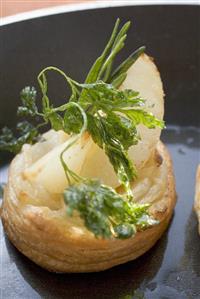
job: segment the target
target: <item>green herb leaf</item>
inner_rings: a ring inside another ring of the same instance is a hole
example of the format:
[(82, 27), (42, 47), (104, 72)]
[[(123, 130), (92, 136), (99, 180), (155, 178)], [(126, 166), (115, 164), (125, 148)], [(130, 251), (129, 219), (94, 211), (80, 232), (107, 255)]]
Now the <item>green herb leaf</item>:
[(105, 145), (105, 152), (107, 155), (118, 177), (119, 182), (125, 187), (125, 191), (127, 192), (127, 197), (132, 199), (133, 195), (130, 183), (135, 179), (137, 178), (137, 172), (135, 167), (132, 161), (129, 159), (127, 151), (124, 150), (122, 146), (120, 146), (120, 144), (114, 146), (111, 144)]
[(105, 127), (106, 125), (106, 131), (107, 139), (114, 140), (114, 142), (119, 143), (123, 146), (123, 149), (128, 150), (130, 146), (131, 146), (138, 143), (138, 137), (136, 127), (131, 120), (121, 115), (118, 115), (112, 112), (111, 112), (109, 113), (108, 113), (106, 118), (102, 118), (102, 120), (104, 124)]
[(142, 124), (144, 125), (150, 129), (155, 129), (156, 127), (160, 127), (162, 130), (164, 127), (164, 121), (158, 119), (151, 113), (144, 110), (135, 109), (125, 110), (124, 108), (123, 112), (121, 109), (120, 111), (124, 113), (127, 117), (132, 120), (133, 123), (136, 127), (138, 124)]
[(61, 116), (57, 113), (55, 112), (53, 112), (49, 114), (48, 117), (49, 122), (50, 120), (51, 126), (55, 131), (62, 130), (63, 130), (63, 120)]
[(89, 132), (92, 137), (93, 141), (101, 148), (103, 148), (104, 142), (105, 137), (104, 136), (105, 133), (102, 127), (101, 122), (98, 117), (95, 117), (89, 114), (87, 114), (88, 124), (87, 128)]
[(105, 61), (106, 56), (111, 48), (115, 40), (117, 33), (118, 28), (120, 21), (118, 18), (117, 20), (114, 27), (113, 31), (109, 40), (103, 52), (100, 57), (98, 57), (96, 61), (95, 61), (86, 78), (85, 82), (86, 84), (96, 82), (99, 76), (99, 73), (103, 65), (104, 59)]
[(122, 108), (143, 107), (145, 102), (140, 96), (138, 92), (128, 89), (122, 91), (115, 88), (113, 85), (105, 83), (102, 81), (97, 81), (96, 83), (90, 84), (79, 84), (85, 91), (84, 95), (80, 98), (79, 102), (83, 107), (87, 107), (92, 105), (97, 109), (93, 109), (93, 113), (99, 110), (103, 110), (104, 112), (108, 112)]
[(33, 126), (33, 125), (26, 121), (17, 124), (17, 129), (18, 133), (17, 136), (14, 136), (13, 132), (5, 126), (2, 130), (2, 134), (0, 136), (0, 150), (7, 151), (17, 154), (20, 151), (23, 144), (28, 143), (34, 143), (37, 139), (39, 133), (36, 127)]
[(112, 84), (115, 88), (119, 88), (125, 80), (127, 76), (127, 74), (126, 73), (122, 73), (115, 79), (113, 79), (111, 83), (112, 83)]
[(135, 225), (133, 224), (125, 223), (121, 223), (123, 224), (116, 225), (114, 228), (114, 230), (116, 234), (118, 237), (118, 238), (122, 239), (126, 239), (131, 237), (131, 236), (135, 235), (136, 231), (137, 231)]
[(36, 104), (36, 99), (37, 93), (35, 88), (27, 86), (21, 91), (20, 95), (23, 106), (19, 106), (17, 112), (19, 116), (33, 116), (37, 115), (38, 111)]
[(81, 129), (83, 126), (83, 118), (81, 113), (79, 109), (75, 106), (69, 106), (68, 109), (66, 109), (64, 116), (64, 131), (69, 134), (72, 133), (76, 134), (80, 133)]
[(92, 137), (95, 142), (102, 148), (104, 148), (105, 152), (109, 159), (114, 169), (118, 176), (119, 181), (126, 189), (130, 196), (132, 192), (131, 191), (130, 183), (136, 176), (136, 170), (132, 162), (129, 158), (127, 151), (130, 145), (136, 144), (138, 140), (137, 135), (136, 129), (132, 125), (131, 121), (123, 116), (115, 114), (111, 112), (107, 116), (101, 117), (89, 117), (88, 130)]
[(127, 201), (113, 189), (100, 183), (98, 180), (88, 180), (76, 185), (71, 186), (64, 191), (64, 198), (67, 208), (68, 215), (72, 216), (74, 210), (77, 210), (84, 221), (86, 227), (95, 234), (96, 237), (110, 238), (112, 236), (116, 238), (126, 239), (134, 235), (137, 230), (141, 230), (144, 228), (141, 224), (141, 219), (146, 218), (146, 228), (150, 226), (158, 223), (157, 221), (152, 219), (148, 214), (148, 205), (140, 205)]

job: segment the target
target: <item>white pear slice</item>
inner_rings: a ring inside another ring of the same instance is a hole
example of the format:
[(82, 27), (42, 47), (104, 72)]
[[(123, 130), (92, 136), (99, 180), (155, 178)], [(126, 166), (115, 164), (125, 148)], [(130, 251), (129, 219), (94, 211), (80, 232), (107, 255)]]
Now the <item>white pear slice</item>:
[[(159, 73), (154, 63), (151, 58), (144, 54), (140, 57), (128, 71), (126, 79), (120, 89), (132, 89), (140, 92), (140, 96), (146, 100), (146, 110), (153, 113), (158, 119), (163, 119), (164, 109), (164, 96), (161, 78)], [(99, 178), (106, 184), (115, 188), (119, 185), (119, 183), (115, 173), (107, 157), (102, 150), (97, 145), (93, 145), (90, 150), (90, 152), (82, 168), (81, 175), (87, 177), (94, 177)], [(141, 168), (150, 157), (160, 137), (161, 130), (159, 128), (153, 129), (149, 129), (139, 124), (138, 130), (141, 137), (141, 141), (136, 146), (132, 146), (129, 150), (129, 156), (134, 162), (137, 168)]]
[[(84, 137), (69, 149), (64, 156), (65, 161), (71, 170), (85, 177), (98, 178), (104, 183), (115, 188), (119, 185), (118, 180), (113, 168), (103, 150), (98, 147), (89, 137)], [(121, 89), (132, 89), (140, 92), (140, 94), (146, 101), (147, 110), (151, 112), (160, 119), (162, 119), (164, 111), (163, 91), (161, 79), (157, 69), (151, 58), (146, 55), (142, 55), (128, 71), (126, 80), (121, 87)], [(58, 146), (45, 155), (30, 167), (24, 171), (24, 177), (30, 181), (35, 182), (45, 187), (47, 191), (54, 193), (61, 193), (67, 185), (67, 181), (59, 157), (61, 152), (65, 148), (69, 141), (67, 140), (65, 143)], [(138, 129), (141, 137), (141, 141), (137, 145), (130, 148), (129, 153), (130, 157), (134, 162), (138, 169), (148, 160), (160, 137), (160, 129), (148, 129), (141, 125)]]
[[(130, 88), (134, 90), (139, 91), (142, 98), (146, 99), (146, 110), (150, 112), (159, 119), (163, 120), (164, 110), (164, 95), (162, 83), (159, 73), (152, 59), (146, 55), (142, 55), (130, 69), (129, 69), (127, 77), (125, 81), (122, 86), (122, 89), (126, 88)], [(141, 141), (135, 146), (132, 146), (129, 150), (129, 154), (135, 163), (138, 168), (139, 168), (148, 160), (160, 137), (161, 129), (158, 128), (154, 129), (149, 129), (142, 125), (138, 125), (138, 130), (141, 137)]]
[(24, 144), (23, 149), (26, 155), (26, 159), (32, 163), (34, 163), (39, 159), (46, 154), (52, 149), (61, 144), (62, 144), (68, 140), (69, 136), (69, 135), (65, 133), (66, 132), (59, 130), (61, 131), (59, 131), (50, 130), (45, 133), (44, 133), (42, 137), (43, 137), (41, 141), (38, 142), (31, 146), (31, 145)]
[[(71, 141), (69, 138), (67, 141), (51, 150), (45, 155), (29, 167), (23, 172), (23, 177), (31, 182), (41, 186), (45, 188), (48, 192), (53, 193), (62, 193), (65, 188), (68, 184), (65, 173), (60, 160), (60, 155), (62, 152)], [(83, 163), (88, 153), (88, 151), (92, 144), (92, 140), (88, 134), (84, 134), (80, 139), (65, 152), (63, 156), (64, 160), (68, 167), (74, 171), (75, 173), (79, 174)]]

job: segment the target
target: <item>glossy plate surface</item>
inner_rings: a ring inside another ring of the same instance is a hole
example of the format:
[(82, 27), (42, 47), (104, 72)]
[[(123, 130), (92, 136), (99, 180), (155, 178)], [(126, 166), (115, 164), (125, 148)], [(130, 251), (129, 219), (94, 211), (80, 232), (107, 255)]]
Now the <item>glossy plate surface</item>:
[[(147, 53), (154, 57), (162, 76), (166, 95), (165, 107), (166, 111), (165, 118), (168, 128), (163, 132), (162, 140), (167, 143), (173, 159), (177, 185), (178, 200), (173, 219), (168, 230), (150, 251), (135, 261), (114, 268), (104, 272), (93, 274), (52, 274), (35, 265), (16, 250), (7, 239), (1, 226), (0, 253), (0, 285), (1, 289), (0, 298), (31, 299), (43, 298), (90, 299), (126, 299), (130, 298), (163, 299), (172, 299), (200, 298), (200, 241), (197, 231), (197, 221), (193, 211), (193, 204), (196, 166), (199, 162), (200, 140), (200, 70), (199, 32), (200, 7), (195, 5), (179, 6), (153, 5), (96, 9), (58, 14), (6, 25), (2, 27), (0, 34), (1, 45), (0, 50), (0, 61), (2, 77), (0, 81), (0, 125), (14, 125), (16, 121), (15, 114), (16, 108), (19, 103), (19, 92), (25, 85), (36, 85), (36, 76), (43, 67), (50, 65), (58, 66), (64, 70), (72, 77), (78, 80), (83, 80), (91, 64), (98, 55), (105, 44), (116, 18), (120, 17), (123, 21), (132, 20), (133, 24), (128, 37), (127, 46), (121, 57), (122, 59), (135, 48), (145, 44), (147, 48)], [(51, 77), (54, 82), (54, 88), (50, 91), (52, 99), (59, 103), (66, 98), (65, 84), (56, 77)], [(6, 180), (8, 156), (1, 154), (1, 182)]]

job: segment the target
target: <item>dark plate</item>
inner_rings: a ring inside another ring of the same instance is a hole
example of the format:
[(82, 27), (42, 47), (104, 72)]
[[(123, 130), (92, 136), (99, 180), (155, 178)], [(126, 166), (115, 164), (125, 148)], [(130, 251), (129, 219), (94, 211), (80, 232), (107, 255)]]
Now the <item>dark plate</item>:
[[(121, 57), (125, 56), (134, 48), (143, 44), (147, 45), (147, 52), (154, 57), (162, 75), (166, 96), (166, 120), (168, 129), (163, 132), (162, 139), (168, 144), (174, 163), (177, 186), (178, 201), (173, 219), (168, 230), (150, 251), (137, 260), (101, 273), (91, 274), (71, 274), (61, 275), (49, 273), (34, 264), (18, 252), (11, 244), (2, 231), (1, 236), (1, 298), (29, 299), (38, 298), (103, 299), (143, 298), (150, 299), (168, 299), (200, 298), (200, 242), (197, 230), (197, 221), (192, 208), (193, 204), (196, 165), (199, 161), (200, 135), (200, 69), (199, 32), (200, 6), (161, 6), (151, 6), (121, 7), (89, 10), (66, 13), (24, 21), (3, 26), (1, 32), (0, 62), (2, 77), (0, 83), (0, 124), (14, 125), (16, 121), (15, 114), (16, 107), (19, 103), (19, 91), (26, 85), (36, 85), (36, 75), (44, 66), (53, 65), (60, 67), (77, 80), (83, 80), (89, 67), (104, 46), (117, 16), (124, 20), (132, 20), (134, 24), (129, 33), (128, 44)], [(50, 91), (52, 99), (57, 103), (67, 96), (64, 84), (54, 77), (54, 89)], [(2, 164), (1, 180), (5, 179), (6, 168), (5, 164), (6, 156), (1, 156)]]

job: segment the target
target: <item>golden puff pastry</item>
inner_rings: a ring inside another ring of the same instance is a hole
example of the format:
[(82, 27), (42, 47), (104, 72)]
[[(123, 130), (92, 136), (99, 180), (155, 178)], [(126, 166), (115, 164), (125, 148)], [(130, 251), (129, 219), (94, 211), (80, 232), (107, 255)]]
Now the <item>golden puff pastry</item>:
[[(134, 259), (141, 255), (151, 248), (161, 236), (166, 228), (172, 215), (176, 200), (175, 185), (171, 159), (166, 148), (162, 143), (158, 143), (155, 153), (140, 172), (138, 179), (134, 183), (135, 197), (138, 202), (145, 202), (151, 203), (150, 214), (161, 222), (157, 225), (142, 232), (137, 232), (135, 236), (127, 240), (111, 239), (110, 240), (97, 238), (89, 231), (85, 227), (82, 221), (78, 216), (74, 217), (67, 216), (66, 212), (61, 200), (55, 204), (53, 199), (46, 200), (46, 204), (35, 200), (18, 187), (20, 182), (19, 175), (22, 171), (24, 166), (24, 153), (18, 154), (11, 164), (9, 172), (9, 181), (5, 191), (2, 214), (2, 219), (5, 230), (13, 244), (25, 255), (42, 267), (55, 272), (82, 272), (101, 271)], [(29, 186), (23, 189), (30, 188)]]

